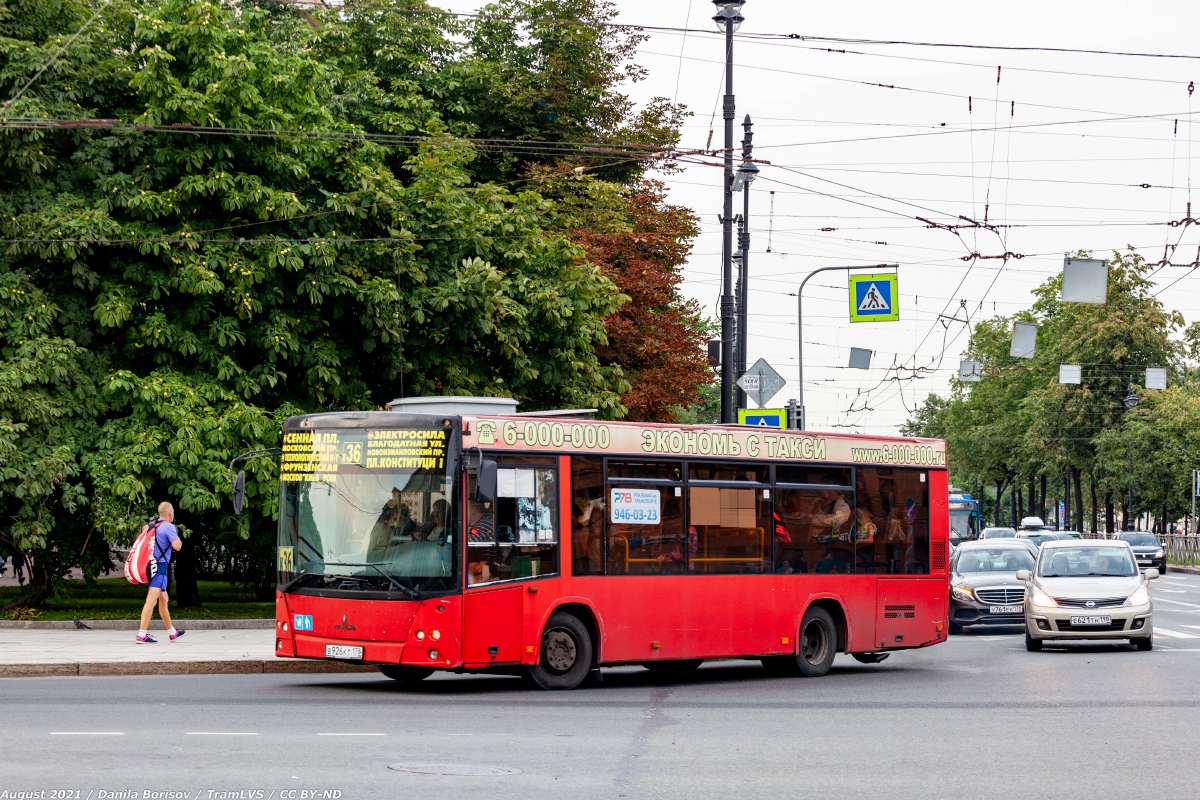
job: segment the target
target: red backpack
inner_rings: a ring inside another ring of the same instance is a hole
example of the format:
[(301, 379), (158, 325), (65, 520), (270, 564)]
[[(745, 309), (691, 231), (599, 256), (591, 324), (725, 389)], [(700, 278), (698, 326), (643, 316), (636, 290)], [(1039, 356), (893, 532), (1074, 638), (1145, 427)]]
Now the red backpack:
[(155, 574), (157, 569), (157, 559), (151, 557), (156, 543), (156, 535), (158, 526), (164, 521), (160, 518), (143, 526), (128, 554), (125, 563), (125, 576), (130, 583), (136, 585), (146, 585)]

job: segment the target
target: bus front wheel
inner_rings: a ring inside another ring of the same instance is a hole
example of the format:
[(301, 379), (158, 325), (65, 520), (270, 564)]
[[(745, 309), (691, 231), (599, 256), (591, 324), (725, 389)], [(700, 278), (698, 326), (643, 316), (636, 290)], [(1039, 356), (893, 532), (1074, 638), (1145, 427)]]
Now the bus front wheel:
[(568, 613), (555, 613), (550, 617), (542, 637), (538, 663), (528, 667), (528, 676), (541, 689), (573, 689), (579, 686), (587, 676), (593, 661), (593, 645), (588, 630), (578, 618)]
[(435, 671), (430, 668), (411, 666), (387, 665), (379, 665), (378, 668), (383, 675), (393, 680), (404, 683), (416, 683), (430, 676)]

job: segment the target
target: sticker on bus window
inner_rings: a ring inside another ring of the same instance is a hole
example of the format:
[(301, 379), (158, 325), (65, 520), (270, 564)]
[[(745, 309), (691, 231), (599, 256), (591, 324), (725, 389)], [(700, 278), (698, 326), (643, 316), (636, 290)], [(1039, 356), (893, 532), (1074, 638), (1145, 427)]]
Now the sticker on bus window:
[(610, 522), (617, 524), (657, 525), (661, 523), (661, 506), (660, 491), (656, 489), (612, 488), (610, 492)]

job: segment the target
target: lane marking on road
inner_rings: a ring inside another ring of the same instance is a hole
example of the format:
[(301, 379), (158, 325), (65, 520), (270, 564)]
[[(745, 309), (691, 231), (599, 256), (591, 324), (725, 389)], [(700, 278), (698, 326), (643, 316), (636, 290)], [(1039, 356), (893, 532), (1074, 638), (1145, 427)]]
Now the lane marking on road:
[(1162, 635), (1174, 638), (1179, 638), (1200, 639), (1200, 635), (1155, 627), (1154, 632), (1157, 635)]
[(49, 735), (80, 736), (116, 736), (125, 735), (125, 732), (111, 732), (90, 731), (86, 732), (50, 732)]
[(1163, 593), (1184, 594), (1189, 593), (1185, 590), (1180, 590), (1160, 588), (1156, 588), (1153, 592), (1153, 594)]
[(1200, 604), (1191, 603), (1169, 599), (1170, 598), (1157, 598), (1159, 602), (1169, 603), (1177, 605), (1187, 606), (1187, 607), (1200, 609)]
[(329, 733), (318, 733), (317, 736), (386, 736), (386, 733), (342, 733), (333, 732)]
[(185, 735), (214, 736), (257, 736), (260, 734), (253, 732), (189, 732)]

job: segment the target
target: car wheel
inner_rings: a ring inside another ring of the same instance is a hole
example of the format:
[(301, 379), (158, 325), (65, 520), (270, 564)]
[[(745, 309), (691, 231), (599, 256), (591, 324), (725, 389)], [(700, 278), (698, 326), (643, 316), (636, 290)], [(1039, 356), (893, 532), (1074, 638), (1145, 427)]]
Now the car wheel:
[(1153, 634), (1152, 634), (1143, 638), (1134, 640), (1134, 643), (1138, 651), (1151, 651), (1153, 648)]
[(403, 683), (415, 683), (423, 680), (431, 675), (434, 671), (433, 669), (424, 667), (391, 665), (379, 665), (378, 668), (383, 675), (393, 680)]
[(684, 675), (693, 672), (703, 663), (703, 659), (683, 659), (679, 660), (673, 660), (653, 662), (644, 662), (643, 666), (650, 671), (657, 673), (678, 676)]
[(948, 625), (948, 631), (949, 635), (961, 635), (964, 629), (962, 625), (951, 621)]
[(1043, 644), (1042, 640), (1034, 639), (1026, 629), (1025, 636), (1025, 643), (1027, 651), (1034, 652), (1042, 652)]
[(583, 682), (592, 666), (593, 644), (588, 630), (577, 617), (566, 613), (555, 613), (550, 617), (542, 637), (538, 664), (528, 667), (527, 673), (530, 679), (542, 689), (574, 689)]
[(824, 675), (829, 669), (835, 657), (837, 640), (836, 629), (831, 615), (824, 608), (812, 607), (806, 613), (801, 623), (796, 663), (801, 675), (808, 677), (818, 677)]

